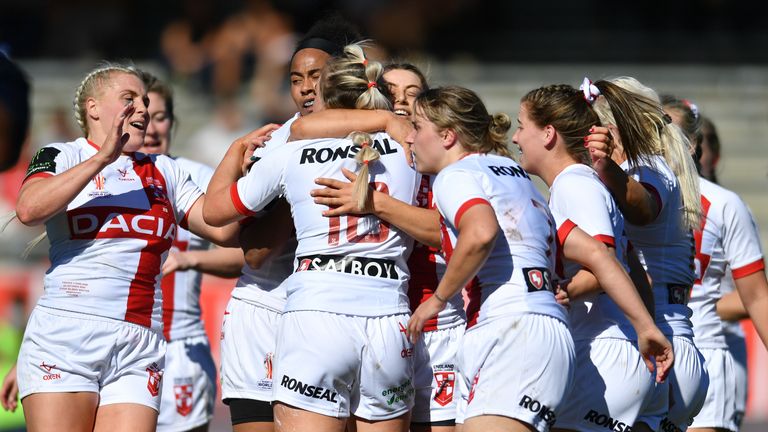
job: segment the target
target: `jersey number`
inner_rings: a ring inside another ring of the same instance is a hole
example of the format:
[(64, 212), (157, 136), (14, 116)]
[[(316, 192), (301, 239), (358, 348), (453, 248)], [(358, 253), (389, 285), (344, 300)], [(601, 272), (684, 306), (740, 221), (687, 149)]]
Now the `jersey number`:
[[(358, 235), (358, 222), (360, 217), (352, 215), (346, 215), (346, 230), (346, 238), (349, 243), (382, 243), (388, 238), (390, 227), (389, 223), (379, 220), (378, 232), (374, 232), (364, 235)], [(341, 216), (329, 217), (328, 246), (338, 246), (341, 235)], [(378, 182), (373, 182), (374, 189), (389, 196), (389, 191), (386, 183)]]

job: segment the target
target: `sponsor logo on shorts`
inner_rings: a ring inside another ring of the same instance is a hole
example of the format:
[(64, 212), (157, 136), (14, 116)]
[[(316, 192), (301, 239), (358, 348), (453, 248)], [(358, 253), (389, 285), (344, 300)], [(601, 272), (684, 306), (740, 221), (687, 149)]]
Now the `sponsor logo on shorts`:
[(40, 367), (47, 373), (43, 375), (42, 379), (46, 381), (52, 380), (56, 380), (61, 378), (61, 374), (59, 373), (52, 373), (52, 369), (56, 368), (56, 365), (50, 365), (46, 364), (43, 360), (43, 362), (41, 362)]
[(682, 429), (680, 428), (671, 421), (670, 421), (668, 417), (664, 417), (661, 422), (660, 425), (660, 430), (663, 432), (682, 432)]
[(397, 402), (409, 400), (415, 392), (410, 378), (398, 386), (391, 387), (382, 391), (381, 396), (388, 397), (387, 402), (388, 405), (392, 405)]
[(266, 354), (264, 361), (264, 365), (266, 373), (266, 377), (269, 381), (273, 379), (273, 353), (271, 353), (271, 352)]
[(406, 348), (402, 349), (400, 354), (401, 356), (401, 358), (407, 358), (412, 357), (414, 353), (414, 349), (412, 348)]
[(523, 268), (523, 272), (527, 287), (529, 292), (537, 292), (542, 290), (553, 291), (549, 269), (542, 267), (537, 267), (533, 268)]
[(191, 412), (193, 408), (193, 384), (188, 381), (182, 384), (175, 384), (174, 389), (175, 403), (177, 412), (182, 416), (188, 416)]
[(443, 371), (439, 372), (435, 372), (434, 375), (436, 381), (437, 387), (434, 398), (435, 402), (441, 406), (445, 406), (449, 404), (453, 401), (455, 377), (455, 372), (449, 371)]
[(281, 382), (281, 386), (307, 397), (318, 399), (326, 400), (331, 402), (338, 403), (338, 394), (330, 389), (318, 386), (309, 385), (283, 374)]
[(588, 421), (597, 425), (605, 427), (607, 430), (615, 432), (632, 432), (632, 426), (611, 417), (605, 414), (600, 413), (594, 410), (591, 410), (585, 415), (584, 420)]
[(156, 363), (152, 363), (146, 370), (148, 374), (148, 379), (147, 388), (150, 394), (154, 397), (158, 396), (160, 389), (160, 384), (162, 377), (163, 372)]
[(393, 260), (358, 257), (339, 255), (316, 255), (312, 256), (299, 257), (298, 260), (297, 272), (302, 271), (326, 271), (337, 272), (372, 277), (376, 277), (397, 280), (399, 277)]
[(551, 428), (556, 421), (556, 415), (554, 411), (549, 407), (543, 404), (527, 395), (524, 395), (520, 401), (519, 406), (529, 410), (534, 413), (536, 413), (536, 417), (538, 417), (545, 421)]

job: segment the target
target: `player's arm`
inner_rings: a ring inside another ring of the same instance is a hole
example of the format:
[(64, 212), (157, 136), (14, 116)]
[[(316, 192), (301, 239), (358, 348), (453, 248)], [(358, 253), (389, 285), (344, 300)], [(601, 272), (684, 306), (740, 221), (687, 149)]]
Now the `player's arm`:
[(5, 411), (15, 412), (18, 405), (18, 398), (19, 392), (16, 368), (16, 364), (11, 368), (4, 378), (0, 390), (0, 403)]
[(232, 199), (230, 190), (233, 184), (243, 176), (243, 168), (246, 152), (253, 150), (254, 146), (260, 147), (270, 138), (270, 134), (280, 126), (274, 124), (267, 124), (235, 140), (229, 148), (214, 172), (206, 192), (208, 197), (205, 201), (202, 213), (206, 223), (215, 226), (222, 226), (243, 218), (242, 212), (235, 207), (235, 203)]
[(407, 119), (397, 116), (393, 112), (386, 110), (326, 109), (297, 119), (291, 125), (291, 133), (290, 140), (332, 137), (344, 137), (355, 131), (359, 131), (371, 133), (385, 130), (395, 141), (403, 143), (412, 129), (412, 125)]
[(341, 170), (349, 182), (328, 178), (318, 178), (315, 182), (324, 188), (310, 191), (315, 203), (329, 206), (328, 210), (323, 212), (324, 216), (331, 217), (349, 214), (372, 214), (404, 231), (413, 238), (423, 244), (439, 248), (441, 239), (439, 217), (439, 213), (433, 209), (426, 209), (403, 202), (387, 194), (369, 188), (368, 206), (362, 209), (358, 207), (352, 193), (352, 187), (357, 175), (346, 169)]
[(459, 222), (457, 242), (444, 275), (434, 293), (429, 299), (420, 305), (412, 315), (407, 328), (409, 336), (413, 342), (418, 339), (426, 322), (444, 308), (448, 300), (458, 293), (477, 273), (485, 262), (492, 251), (500, 229), (493, 208), (486, 204), (473, 205), (464, 213)]
[(612, 194), (627, 221), (637, 225), (647, 225), (655, 219), (661, 209), (656, 199), (650, 191), (644, 186), (628, 175), (610, 156), (609, 140), (611, 135), (608, 128), (602, 127), (593, 127), (591, 134), (586, 137), (594, 168), (603, 182)]
[(293, 233), (294, 229), (290, 206), (285, 199), (278, 199), (262, 214), (248, 220), (241, 229), (240, 244), (245, 256), (245, 261), (252, 269), (259, 269), (271, 257), (280, 254)]
[(605, 291), (623, 312), (635, 329), (638, 336), (639, 349), (650, 371), (654, 371), (654, 364), (650, 357), (655, 357), (657, 370), (657, 381), (662, 382), (671, 369), (674, 358), (671, 345), (667, 339), (656, 326), (653, 319), (646, 309), (632, 281), (613, 253), (605, 244), (593, 238), (575, 226), (567, 235), (566, 240), (561, 239), (563, 246), (562, 253), (568, 259), (574, 261), (587, 268), (592, 272)]
[(764, 345), (768, 348), (768, 284), (764, 269), (742, 277), (734, 277), (736, 289)]
[(721, 297), (716, 304), (716, 310), (718, 315), (722, 320), (729, 321), (738, 321), (749, 318), (749, 314), (741, 299), (738, 291), (734, 291), (726, 294)]
[(237, 222), (232, 222), (216, 226), (207, 223), (203, 216), (203, 209), (207, 200), (208, 196), (203, 194), (190, 208), (186, 217), (189, 231), (220, 246), (233, 248), (239, 246), (238, 237), (240, 227)]
[(228, 248), (214, 247), (213, 249), (207, 250), (198, 250), (179, 252), (171, 252), (163, 265), (162, 272), (164, 276), (175, 271), (194, 270), (203, 273), (225, 278), (234, 278), (240, 276), (242, 267), (244, 263), (244, 259), (242, 250), (238, 248)]
[(79, 194), (92, 178), (120, 156), (123, 146), (128, 140), (123, 137), (123, 128), (135, 109), (132, 105), (128, 105), (117, 114), (113, 122), (112, 128), (105, 141), (94, 156), (56, 175), (45, 177), (30, 177), (23, 185), (19, 193), (16, 205), (16, 213), (19, 221), (28, 226), (33, 226), (42, 224), (55, 215), (63, 211), (70, 202)]

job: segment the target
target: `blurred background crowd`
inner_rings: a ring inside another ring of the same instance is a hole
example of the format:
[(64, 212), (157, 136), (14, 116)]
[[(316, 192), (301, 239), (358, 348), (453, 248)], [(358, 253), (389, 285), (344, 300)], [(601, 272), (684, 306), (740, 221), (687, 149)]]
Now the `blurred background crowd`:
[[(737, 192), (749, 204), (762, 228), (763, 245), (768, 237), (768, 146), (764, 143), (768, 132), (768, 3), (737, 0), (695, 0), (628, 2), (601, 0), (526, 2), (498, 0), (131, 0), (0, 0), (0, 51), (11, 57), (25, 72), (31, 87), (30, 99), (31, 127), (18, 165), (0, 174), (0, 216), (12, 210), (29, 158), (42, 144), (71, 140), (81, 134), (72, 116), (72, 95), (80, 77), (102, 59), (129, 59), (170, 82), (176, 92), (178, 119), (172, 153), (215, 166), (232, 140), (266, 122), (281, 123), (293, 114), (287, 70), (297, 39), (317, 20), (333, 12), (342, 14), (378, 45), (380, 58), (406, 60), (423, 67), (433, 84), (456, 83), (473, 89), (482, 95), (490, 109), (516, 115), (520, 97), (533, 87), (560, 82), (577, 85), (585, 74), (593, 79), (632, 75), (660, 91), (694, 101), (702, 112), (715, 121), (723, 147), (717, 175), (724, 186)], [(19, 258), (27, 243), (42, 231), (11, 223), (0, 236), (0, 374), (14, 360), (24, 323), (41, 289), (42, 273), (47, 268), (46, 244), (39, 245), (26, 260)], [(768, 356), (760, 349), (751, 349), (751, 389), (747, 425), (763, 431), (768, 414)], [(220, 316), (232, 282), (207, 277), (203, 295), (207, 325), (215, 353)], [(0, 430), (18, 425), (19, 413), (12, 417), (0, 412)]]

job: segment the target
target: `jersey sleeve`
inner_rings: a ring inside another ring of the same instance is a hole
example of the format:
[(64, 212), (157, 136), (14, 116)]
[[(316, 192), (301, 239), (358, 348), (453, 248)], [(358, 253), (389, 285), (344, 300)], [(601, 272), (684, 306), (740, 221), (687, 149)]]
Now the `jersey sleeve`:
[(566, 240), (570, 234), (578, 225), (570, 219), (566, 217), (556, 209), (551, 209), (551, 213), (555, 222), (557, 230), (557, 237), (558, 245), (561, 251)]
[(291, 155), (295, 152), (296, 148), (289, 145), (284, 145), (264, 154), (264, 156), (255, 162), (246, 176), (241, 178), (230, 187), (230, 196), (237, 211), (244, 216), (253, 216), (257, 211), (261, 210), (282, 193), (282, 186), (285, 168)]
[(453, 227), (458, 227), (462, 217), (468, 209), (476, 205), (490, 205), (490, 199), (484, 191), (478, 179), (468, 171), (458, 170), (452, 170), (448, 172), (438, 175), (433, 186), (434, 198), (438, 208), (444, 219), (450, 223)]
[(161, 155), (162, 158), (170, 163), (170, 169), (172, 173), (175, 185), (173, 197), (174, 197), (174, 208), (176, 212), (176, 218), (182, 228), (188, 229), (187, 219), (189, 211), (197, 200), (203, 195), (203, 191), (192, 179), (190, 173), (169, 157)]
[(25, 176), (24, 182), (32, 178), (45, 177), (49, 177), (60, 174), (72, 167), (71, 159), (65, 146), (51, 144), (40, 149), (33, 157), (30, 163)]
[(765, 268), (760, 242), (759, 231), (752, 215), (745, 203), (739, 198), (735, 196), (726, 203), (723, 209), (723, 247), (726, 260), (730, 265), (734, 279), (738, 279), (752, 274)]
[[(572, 176), (565, 182), (559, 182), (552, 192), (550, 200), (550, 208), (553, 214), (557, 213), (567, 216), (566, 220), (577, 225), (589, 235), (611, 247), (615, 247), (616, 243), (614, 236), (613, 224), (608, 209), (607, 199), (612, 199), (606, 190), (601, 190), (602, 186), (595, 181), (579, 176)], [(558, 235), (561, 224), (557, 223)]]

